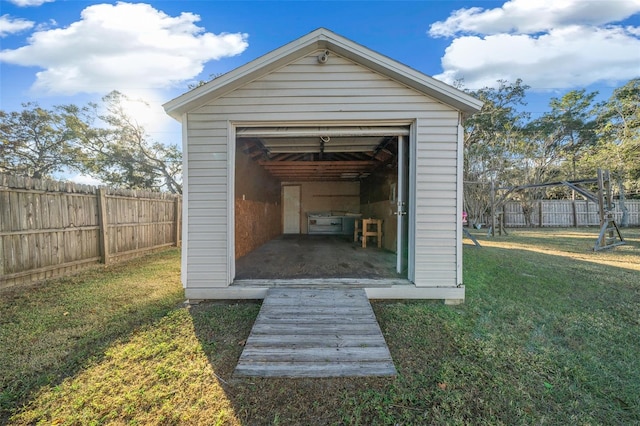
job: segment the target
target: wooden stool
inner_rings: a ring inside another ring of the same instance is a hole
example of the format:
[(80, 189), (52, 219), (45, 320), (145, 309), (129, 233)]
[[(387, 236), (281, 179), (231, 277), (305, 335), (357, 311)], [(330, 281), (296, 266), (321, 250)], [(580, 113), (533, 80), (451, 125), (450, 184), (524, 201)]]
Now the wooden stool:
[(382, 247), (382, 219), (370, 219), (362, 219), (362, 226), (360, 229), (360, 219), (355, 219), (354, 234), (354, 242), (357, 242), (358, 234), (360, 231), (362, 234), (362, 247), (365, 248), (367, 247), (367, 237), (372, 236), (377, 238), (378, 249)]

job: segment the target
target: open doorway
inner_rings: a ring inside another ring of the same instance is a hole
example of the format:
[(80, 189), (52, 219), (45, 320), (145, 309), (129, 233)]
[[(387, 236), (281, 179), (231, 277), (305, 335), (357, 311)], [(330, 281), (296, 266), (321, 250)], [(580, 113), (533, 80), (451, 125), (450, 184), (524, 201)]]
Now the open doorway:
[(283, 219), (283, 234), (288, 235), (299, 235), (301, 232), (301, 185), (282, 185)]
[[(407, 278), (408, 238), (409, 149), (409, 125), (397, 126), (305, 127), (238, 127), (236, 134), (235, 218), (236, 260), (236, 279), (357, 278), (383, 279), (394, 278)], [(382, 220), (380, 249), (376, 236), (364, 249), (357, 223), (363, 218), (374, 218)]]

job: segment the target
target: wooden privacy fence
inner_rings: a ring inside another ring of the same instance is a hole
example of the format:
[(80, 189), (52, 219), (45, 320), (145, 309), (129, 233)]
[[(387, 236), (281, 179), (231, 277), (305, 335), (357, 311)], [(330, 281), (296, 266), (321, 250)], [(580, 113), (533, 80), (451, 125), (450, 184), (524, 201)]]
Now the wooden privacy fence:
[(164, 247), (180, 245), (181, 229), (181, 197), (173, 194), (131, 190), (117, 190), (70, 183), (0, 175), (0, 288), (32, 282), (69, 273), (100, 262), (105, 264), (138, 256)]
[[(524, 227), (528, 226), (541, 227), (565, 227), (588, 226), (600, 226), (598, 205), (590, 201), (582, 200), (541, 200), (533, 203), (529, 213), (530, 223), (526, 221), (522, 204), (517, 202), (508, 202), (504, 204), (502, 211), (504, 227)], [(640, 200), (626, 200), (625, 204), (628, 210), (629, 220), (629, 226), (640, 226)], [(617, 223), (621, 224), (622, 213), (619, 202), (615, 201), (615, 219)]]

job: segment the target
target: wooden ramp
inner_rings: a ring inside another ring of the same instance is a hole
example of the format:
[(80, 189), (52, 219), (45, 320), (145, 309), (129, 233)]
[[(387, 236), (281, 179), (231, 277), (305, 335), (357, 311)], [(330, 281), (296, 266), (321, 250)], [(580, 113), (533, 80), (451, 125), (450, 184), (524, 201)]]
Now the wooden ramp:
[(394, 376), (396, 372), (391, 356), (364, 289), (320, 289), (274, 288), (269, 290), (234, 372), (234, 376), (273, 377), (338, 377), (361, 376)]

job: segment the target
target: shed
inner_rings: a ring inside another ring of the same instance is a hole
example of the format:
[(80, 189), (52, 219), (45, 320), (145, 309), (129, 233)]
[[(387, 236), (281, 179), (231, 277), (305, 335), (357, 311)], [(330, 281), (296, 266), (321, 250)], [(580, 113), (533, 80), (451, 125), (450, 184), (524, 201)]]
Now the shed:
[[(222, 299), (263, 298), (270, 286), (338, 284), (364, 287), (369, 298), (406, 298), (463, 300), (465, 294), (462, 276), (462, 204), (463, 118), (478, 111), (483, 103), (463, 92), (330, 31), (322, 27), (164, 104), (165, 112), (182, 123), (184, 197), (183, 212), (182, 279), (187, 299)], [(283, 257), (273, 256), (282, 271), (290, 270), (297, 257), (328, 241), (332, 244), (344, 244), (347, 250), (333, 249), (347, 265), (350, 254), (360, 256), (361, 265), (376, 266), (391, 256), (391, 275), (384, 277), (351, 270), (339, 275), (333, 265), (316, 265), (312, 275), (244, 276), (237, 264), (275, 241), (281, 243), (294, 242)], [(381, 238), (371, 238), (367, 248), (362, 248), (362, 218), (381, 220)]]

